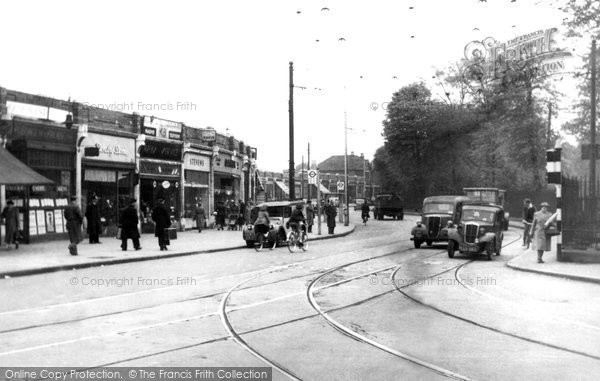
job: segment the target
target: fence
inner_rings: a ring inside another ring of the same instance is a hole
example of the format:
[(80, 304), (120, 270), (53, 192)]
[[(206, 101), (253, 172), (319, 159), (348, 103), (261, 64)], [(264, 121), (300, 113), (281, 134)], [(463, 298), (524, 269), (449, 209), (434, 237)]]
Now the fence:
[(600, 226), (600, 220), (598, 210), (600, 203), (600, 196), (597, 194), (600, 189), (600, 182), (596, 186), (596, 193), (593, 198), (590, 192), (590, 184), (588, 178), (572, 177), (563, 176), (562, 212), (562, 233), (563, 231), (562, 245), (563, 249), (580, 250), (599, 250), (600, 246), (600, 232), (597, 231)]

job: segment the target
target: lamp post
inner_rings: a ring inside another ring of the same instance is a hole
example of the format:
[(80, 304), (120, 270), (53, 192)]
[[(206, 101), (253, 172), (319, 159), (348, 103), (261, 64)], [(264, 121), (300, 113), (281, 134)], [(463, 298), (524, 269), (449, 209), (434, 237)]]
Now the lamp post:
[(348, 195), (348, 166), (347, 143), (347, 129), (348, 131), (347, 122), (347, 113), (348, 112), (344, 111), (344, 146), (345, 144), (344, 153), (344, 211), (343, 209), (344, 217), (344, 226), (349, 226), (349, 218)]
[(294, 122), (293, 99), (293, 90), (294, 86), (293, 81), (293, 62), (290, 61), (289, 64), (289, 127), (289, 201), (295, 200), (295, 190), (294, 167)]
[(135, 143), (136, 144), (135, 157), (135, 169), (137, 176), (136, 175), (137, 180), (134, 186), (134, 196), (136, 200), (136, 208), (139, 213), (140, 207), (140, 197), (141, 199), (139, 175), (140, 171), (140, 155), (142, 147), (145, 146), (146, 139), (146, 135), (142, 134), (137, 136)]
[(84, 139), (88, 136), (88, 124), (77, 125), (76, 157), (76, 195), (78, 202), (80, 208), (82, 208), (81, 198), (82, 194), (82, 145)]

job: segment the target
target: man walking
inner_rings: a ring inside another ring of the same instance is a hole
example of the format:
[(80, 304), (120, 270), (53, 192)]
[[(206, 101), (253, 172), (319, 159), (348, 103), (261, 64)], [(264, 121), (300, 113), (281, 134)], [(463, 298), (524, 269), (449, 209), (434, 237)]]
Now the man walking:
[(198, 230), (200, 234), (204, 225), (206, 217), (204, 208), (202, 208), (202, 204), (201, 203), (197, 203), (194, 212), (194, 216), (193, 218), (196, 222), (196, 226)]
[(5, 227), (5, 235), (6, 233), (5, 242), (10, 250), (12, 244), (14, 243), (16, 249), (20, 248), (19, 247), (19, 212), (18, 208), (14, 207), (14, 202), (11, 200), (7, 200), (6, 206), (2, 212), (1, 216), (4, 221)]
[(83, 215), (79, 206), (77, 202), (77, 196), (70, 196), (71, 204), (64, 208), (64, 215), (66, 222), (66, 227), (68, 232), (70, 243), (68, 247), (69, 251), (71, 255), (78, 255), (77, 245), (82, 239), (82, 235), (81, 228), (83, 221)]
[(167, 242), (165, 238), (165, 229), (171, 226), (170, 215), (169, 210), (164, 206), (165, 200), (163, 197), (158, 197), (158, 204), (153, 210), (152, 214), (152, 218), (155, 224), (155, 237), (158, 237), (158, 243), (161, 251), (167, 250)]
[(327, 217), (328, 234), (334, 234), (334, 230), (336, 225), (336, 220), (337, 212), (335, 206), (334, 206), (332, 201), (330, 201), (328, 206), (325, 209), (325, 214)]
[(132, 239), (133, 244), (135, 250), (140, 250), (141, 248), (139, 240), (140, 236), (138, 229), (138, 224), (139, 220), (137, 211), (135, 207), (136, 199), (131, 199), (128, 207), (124, 209), (121, 218), (121, 245), (122, 251), (127, 251), (127, 243), (128, 239)]
[(87, 205), (85, 216), (87, 220), (87, 231), (89, 238), (89, 244), (100, 244), (99, 236), (101, 229), (100, 211), (98, 204), (98, 197), (93, 194), (90, 204)]
[(524, 225), (523, 242), (523, 247), (529, 248), (531, 241), (531, 228), (536, 211), (530, 199), (526, 198), (524, 201), (524, 204), (522, 217), (522, 221)]

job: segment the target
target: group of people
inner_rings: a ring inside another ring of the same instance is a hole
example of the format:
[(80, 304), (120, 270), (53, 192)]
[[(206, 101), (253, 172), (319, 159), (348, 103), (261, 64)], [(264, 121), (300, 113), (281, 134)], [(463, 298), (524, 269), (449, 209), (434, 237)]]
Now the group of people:
[(549, 210), (549, 204), (543, 201), (540, 205), (541, 208), (538, 212), (530, 199), (524, 199), (523, 216), (522, 221), (524, 225), (523, 243), (523, 247), (527, 249), (529, 248), (532, 238), (533, 237), (538, 256), (537, 260), (539, 264), (544, 262), (542, 258), (545, 251), (551, 251), (551, 236), (547, 234), (547, 230), (554, 222), (555, 214), (552, 214)]

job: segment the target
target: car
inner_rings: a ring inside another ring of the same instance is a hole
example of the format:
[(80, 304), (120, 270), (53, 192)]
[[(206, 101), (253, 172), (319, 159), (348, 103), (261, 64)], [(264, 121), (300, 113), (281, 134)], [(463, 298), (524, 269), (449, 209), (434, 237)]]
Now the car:
[(448, 227), (448, 257), (453, 258), (456, 250), (461, 253), (465, 253), (477, 255), (484, 254), (488, 260), (492, 260), (492, 254), (500, 255), (501, 253), (504, 231), (508, 230), (508, 221), (505, 217), (505, 213), (502, 206), (484, 202), (470, 202), (464, 204), (462, 210), (459, 225)]
[(448, 241), (448, 228), (449, 224), (458, 224), (459, 222), (462, 209), (464, 203), (469, 202), (469, 198), (465, 196), (446, 195), (440, 196), (433, 196), (424, 198), (421, 219), (416, 224), (411, 231), (411, 240), (413, 240), (415, 249), (420, 247), (424, 241), (429, 247), (435, 242), (444, 242)]
[(246, 243), (247, 247), (253, 247), (256, 237), (253, 224), (258, 214), (258, 210), (262, 207), (265, 206), (269, 215), (270, 224), (268, 236), (267, 235), (268, 244), (278, 246), (282, 242), (286, 241), (289, 228), (287, 227), (287, 223), (292, 212), (296, 207), (296, 205), (304, 205), (304, 201), (278, 201), (261, 203), (253, 208), (251, 212), (252, 219), (250, 224), (245, 225), (242, 230), (242, 236)]

